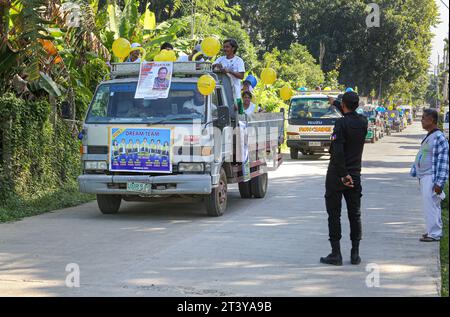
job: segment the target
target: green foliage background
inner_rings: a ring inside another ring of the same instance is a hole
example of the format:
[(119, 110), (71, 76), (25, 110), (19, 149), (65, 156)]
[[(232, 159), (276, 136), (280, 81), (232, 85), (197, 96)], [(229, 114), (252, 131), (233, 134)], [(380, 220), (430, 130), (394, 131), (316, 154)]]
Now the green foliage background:
[(64, 197), (63, 201), (59, 200), (61, 206), (70, 205), (93, 197), (76, 193), (77, 189), (76, 178), (81, 172), (81, 166), (79, 150), (79, 141), (73, 137), (67, 124), (57, 116), (51, 116), (52, 110), (49, 102), (41, 100), (29, 102), (16, 97), (11, 92), (0, 97), (0, 134), (4, 140), (0, 152), (9, 160), (0, 160), (0, 221), (10, 220), (31, 213), (36, 205), (51, 206), (56, 197)]

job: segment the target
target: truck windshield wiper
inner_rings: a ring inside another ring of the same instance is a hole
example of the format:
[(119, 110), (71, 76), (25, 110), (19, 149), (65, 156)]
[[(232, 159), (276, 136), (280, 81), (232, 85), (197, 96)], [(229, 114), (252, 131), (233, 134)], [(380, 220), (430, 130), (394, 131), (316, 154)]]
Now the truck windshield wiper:
[(163, 119), (157, 121), (151, 122), (149, 123), (152, 124), (158, 124), (173, 121), (184, 120), (189, 119), (193, 120), (195, 119), (199, 119), (203, 116), (200, 115), (200, 117), (194, 117), (190, 115), (187, 115), (183, 116), (179, 116), (167, 117)]

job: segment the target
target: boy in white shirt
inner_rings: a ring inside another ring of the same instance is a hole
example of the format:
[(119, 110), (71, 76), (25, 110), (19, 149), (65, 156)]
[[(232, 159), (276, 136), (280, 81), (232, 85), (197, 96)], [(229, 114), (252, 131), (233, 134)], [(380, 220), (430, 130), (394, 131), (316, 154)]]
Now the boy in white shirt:
[(239, 56), (235, 55), (238, 48), (237, 42), (233, 39), (228, 39), (223, 42), (223, 50), (225, 54), (224, 56), (220, 56), (213, 64), (213, 69), (224, 73), (229, 75), (234, 88), (234, 96), (235, 100), (240, 98), (241, 85), (241, 81), (244, 77), (245, 72), (245, 68), (244, 61)]

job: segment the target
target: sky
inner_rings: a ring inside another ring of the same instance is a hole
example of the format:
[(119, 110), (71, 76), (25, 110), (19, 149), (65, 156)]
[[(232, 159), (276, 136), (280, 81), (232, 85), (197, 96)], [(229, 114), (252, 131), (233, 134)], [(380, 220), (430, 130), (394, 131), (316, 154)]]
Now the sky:
[[(438, 53), (440, 56), (440, 61), (442, 62), (443, 55), (444, 41), (443, 43), (444, 38), (448, 37), (449, 21), (449, 11), (440, 0), (435, 0), (439, 8), (440, 18), (440, 24), (436, 28), (432, 28), (432, 31), (435, 35), (432, 42), (433, 46), (430, 61), (431, 64), (430, 67), (431, 68), (438, 63)], [(449, 0), (441, 0), (449, 7)]]

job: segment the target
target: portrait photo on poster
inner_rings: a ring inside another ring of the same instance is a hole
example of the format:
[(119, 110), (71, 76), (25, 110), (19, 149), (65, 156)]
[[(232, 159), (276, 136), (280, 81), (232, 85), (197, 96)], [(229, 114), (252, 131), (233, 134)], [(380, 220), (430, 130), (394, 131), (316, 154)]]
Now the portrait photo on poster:
[(169, 93), (171, 84), (171, 80), (173, 72), (173, 63), (169, 62), (141, 62), (140, 72), (139, 76), (138, 83), (135, 95), (135, 99), (151, 99), (168, 98)]

